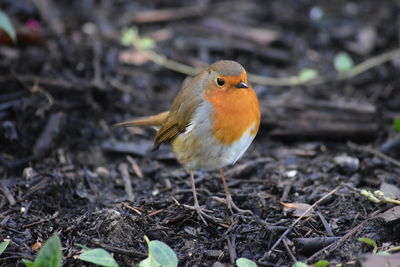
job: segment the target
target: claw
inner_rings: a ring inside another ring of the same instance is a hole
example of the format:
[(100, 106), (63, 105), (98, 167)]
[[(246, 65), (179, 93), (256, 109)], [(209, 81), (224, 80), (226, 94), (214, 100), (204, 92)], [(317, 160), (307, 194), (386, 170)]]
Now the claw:
[(233, 201), (231, 195), (229, 195), (231, 194), (227, 195), (225, 199), (217, 197), (213, 197), (213, 199), (217, 200), (219, 202), (226, 204), (231, 213), (234, 214), (235, 212), (233, 211), (235, 211), (240, 214), (245, 214), (254, 215), (254, 214), (251, 210), (247, 210), (239, 208)]
[(195, 210), (200, 218), (206, 226), (208, 225), (205, 219), (206, 218), (213, 222), (218, 223), (222, 222), (222, 219), (212, 216), (206, 213), (207, 212), (211, 213), (212, 211), (206, 209), (201, 207), (199, 204), (197, 197), (196, 189), (195, 184), (193, 172), (191, 170), (190, 174), (192, 186), (192, 191), (194, 199), (194, 206), (186, 205), (184, 205), (184, 207), (192, 210)]
[(226, 197), (225, 199), (221, 199), (217, 197), (215, 197), (216, 200), (222, 202), (224, 202), (227, 206), (228, 208), (231, 212), (233, 215), (233, 210), (237, 211), (237, 213), (243, 214), (247, 214), (254, 215), (252, 211), (251, 210), (247, 210), (241, 209), (238, 207), (236, 205), (233, 201), (228, 187), (224, 173), (222, 168), (221, 167), (220, 172), (221, 178), (223, 182), (224, 188), (226, 193)]
[(200, 218), (206, 226), (208, 225), (206, 219), (215, 223), (219, 223), (223, 222), (223, 220), (219, 218), (212, 216), (206, 213), (210, 213), (213, 212), (202, 207), (195, 203), (195, 205), (194, 206), (186, 205), (182, 205), (186, 208), (193, 210), (195, 210)]

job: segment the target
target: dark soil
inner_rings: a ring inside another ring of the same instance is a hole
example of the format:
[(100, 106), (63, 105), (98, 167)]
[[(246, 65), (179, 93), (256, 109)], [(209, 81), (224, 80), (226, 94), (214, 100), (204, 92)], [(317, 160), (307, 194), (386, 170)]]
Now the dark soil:
[[(76, 259), (81, 244), (91, 248), (102, 247), (113, 253), (120, 266), (134, 266), (147, 256), (143, 236), (163, 241), (176, 251), (181, 266), (231, 266), (239, 256), (255, 260), (259, 266), (289, 266), (296, 260), (311, 263), (324, 258), (332, 263), (344, 263), (357, 260), (364, 253), (371, 253), (372, 247), (361, 244), (357, 239), (365, 236), (376, 241), (383, 250), (400, 245), (399, 221), (380, 218), (380, 214), (392, 208), (395, 204), (376, 204), (365, 199), (358, 191), (362, 189), (377, 190), (390, 184), (395, 196), (400, 185), (399, 138), (393, 127), (393, 119), (400, 116), (400, 60), (394, 59), (347, 81), (338, 81), (332, 62), (336, 52), (345, 51), (358, 63), (399, 46), (400, 4), (396, 1), (300, 1), (296, 0), (256, 1), (124, 1), (44, 1), (2, 0), (0, 6), (12, 19), (16, 28), (22, 30), (30, 20), (39, 24), (39, 30), (30, 37), (19, 32), (20, 42), (14, 46), (0, 45), (0, 238), (11, 239), (10, 245), (0, 257), (1, 266), (23, 266), (21, 258), (33, 259), (36, 253), (32, 247), (58, 234), (62, 241), (64, 266), (90, 266)], [(265, 113), (259, 134), (245, 156), (234, 165), (225, 168), (234, 200), (239, 207), (252, 210), (255, 216), (232, 215), (226, 207), (214, 200), (213, 196), (224, 197), (222, 183), (217, 172), (196, 171), (199, 201), (225, 222), (203, 224), (197, 214), (181, 205), (193, 203), (188, 174), (177, 163), (167, 145), (151, 153), (153, 129), (112, 129), (111, 125), (124, 120), (167, 110), (185, 76), (148, 61), (141, 63), (142, 58), (120, 43), (121, 29), (136, 25), (141, 35), (152, 37), (156, 42), (155, 51), (173, 60), (194, 66), (203, 66), (221, 59), (238, 60), (249, 72), (272, 77), (287, 77), (295, 75), (305, 68), (313, 68), (332, 81), (312, 86), (275, 87), (254, 84), (264, 110), (269, 101), (285, 95), (312, 100), (362, 102), (373, 106), (376, 110), (377, 129), (367, 136), (328, 138), (323, 133), (305, 138), (294, 134), (283, 137), (270, 135), (269, 118)], [(300, 220), (279, 244), (270, 251), (274, 244), (296, 219), (296, 209), (285, 210), (281, 202), (313, 204), (339, 186), (338, 190), (317, 204), (310, 216)], [(198, 12), (185, 11), (179, 20), (173, 16), (165, 21), (140, 21), (137, 15), (145, 11), (197, 6)], [(273, 43), (261, 44), (231, 25), (274, 30), (279, 36)], [(133, 192), (128, 194), (121, 174), (128, 168)], [(122, 61), (124, 53), (134, 56), (134, 64), (127, 64)], [(228, 24), (228, 29), (218, 29), (216, 19)], [(314, 237), (327, 237), (325, 241), (316, 243)], [(311, 246), (304, 245), (304, 241), (313, 242)], [(232, 29), (243, 34), (231, 34)]]

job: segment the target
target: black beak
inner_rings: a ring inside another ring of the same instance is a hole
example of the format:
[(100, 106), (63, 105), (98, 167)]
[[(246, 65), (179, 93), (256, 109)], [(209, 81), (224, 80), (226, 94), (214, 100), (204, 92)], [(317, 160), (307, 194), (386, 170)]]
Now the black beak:
[(244, 82), (241, 82), (237, 84), (236, 87), (237, 88), (246, 88), (246, 89), (250, 87)]

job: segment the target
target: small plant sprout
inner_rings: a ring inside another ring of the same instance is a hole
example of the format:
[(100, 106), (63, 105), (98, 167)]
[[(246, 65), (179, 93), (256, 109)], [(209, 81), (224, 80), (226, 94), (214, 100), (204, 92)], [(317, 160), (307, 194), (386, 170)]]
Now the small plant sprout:
[(301, 71), (298, 76), (300, 80), (304, 82), (314, 79), (318, 76), (318, 74), (317, 70), (310, 68), (306, 68), (302, 70)]
[(61, 248), (62, 250), (60, 238), (57, 236), (53, 236), (48, 239), (44, 245), (39, 251), (34, 261), (33, 262), (29, 260), (23, 259), (23, 263), (28, 267), (44, 267), (42, 266), (51, 267), (61, 267), (62, 257)]
[(141, 37), (139, 36), (137, 28), (132, 27), (126, 29), (122, 31), (121, 41), (122, 45), (126, 46), (130, 46), (133, 45), (138, 48), (145, 50), (153, 49), (155, 45), (155, 41), (153, 39), (146, 37)]
[(129, 28), (127, 28), (122, 31), (121, 40), (121, 44), (125, 46), (131, 46), (135, 39), (138, 38), (138, 32), (137, 28), (133, 27)]
[(390, 198), (385, 196), (383, 192), (379, 190), (372, 192), (368, 190), (364, 189), (360, 191), (360, 194), (365, 197), (369, 200), (376, 203), (390, 203), (398, 205), (400, 205), (400, 201), (395, 199)]
[(373, 247), (373, 254), (382, 255), (386, 255), (384, 256), (390, 255), (390, 252), (395, 251), (397, 251), (400, 247), (396, 247), (388, 250), (378, 251), (379, 248), (377, 244), (374, 240), (367, 238), (362, 238), (364, 237), (360, 238), (357, 240), (363, 243), (367, 244)]
[(373, 252), (375, 255), (378, 249), (377, 243), (373, 240), (368, 238), (359, 238), (358, 241), (363, 242), (361, 243), (367, 244), (373, 247)]
[(143, 236), (148, 246), (148, 258), (147, 258), (139, 263), (139, 267), (178, 267), (178, 261), (177, 257), (175, 253), (168, 245), (163, 242), (156, 240), (150, 241), (147, 236)]
[(91, 249), (86, 251), (79, 255), (79, 259), (83, 261), (89, 262), (100, 266), (109, 267), (117, 267), (119, 266), (111, 254), (105, 250), (100, 248), (95, 248), (97, 249)]
[(313, 267), (326, 267), (330, 266), (330, 262), (326, 260), (321, 260), (319, 261), (314, 264), (313, 263)]
[(254, 262), (253, 261), (246, 258), (240, 258), (236, 260), (236, 263), (237, 267), (257, 267), (258, 265)]
[(348, 72), (349, 71), (354, 67), (354, 63), (351, 57), (345, 52), (340, 52), (334, 56), (334, 66), (337, 72), (338, 71), (340, 73)]
[(14, 28), (7, 14), (0, 10), (0, 30), (3, 30), (10, 38), (14, 44), (16, 41), (16, 33)]

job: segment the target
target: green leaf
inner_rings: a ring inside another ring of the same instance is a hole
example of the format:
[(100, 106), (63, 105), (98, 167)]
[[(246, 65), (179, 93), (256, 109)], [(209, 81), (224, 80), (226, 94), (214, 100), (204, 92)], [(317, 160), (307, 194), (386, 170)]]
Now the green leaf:
[(4, 30), (14, 43), (16, 42), (16, 33), (14, 28), (7, 14), (3, 12), (0, 9), (0, 29)]
[(400, 116), (399, 118), (395, 118), (394, 121), (394, 125), (393, 123), (395, 131), (400, 132)]
[(34, 267), (34, 263), (31, 261), (26, 259), (22, 259), (22, 260), (26, 267)]
[(33, 266), (36, 267), (60, 267), (62, 258), (61, 251), (61, 242), (58, 236), (54, 236), (49, 238), (41, 249), (40, 249), (38, 254), (34, 262)]
[(388, 256), (391, 255), (388, 251), (381, 251), (376, 253), (378, 255)]
[(139, 267), (157, 267), (161, 266), (154, 258), (149, 256), (149, 257), (144, 260), (143, 260), (139, 263)]
[(300, 71), (299, 77), (302, 81), (306, 81), (311, 80), (316, 78), (318, 74), (316, 70), (311, 68), (306, 68)]
[(152, 49), (155, 45), (155, 41), (153, 39), (146, 37), (142, 38), (141, 38), (138, 44), (139, 47), (143, 49)]
[(153, 257), (162, 267), (177, 267), (178, 265), (178, 261), (177, 257), (175, 253), (168, 245), (163, 242), (156, 240), (154, 240), (149, 242), (149, 257)]
[(96, 249), (89, 250), (84, 252), (85, 253), (80, 254), (79, 258), (80, 260), (96, 264), (101, 266), (110, 267), (117, 267), (119, 266), (110, 253), (105, 250), (100, 248), (96, 248)]
[(0, 256), (8, 246), (10, 242), (11, 241), (4, 241), (0, 243)]
[(127, 46), (131, 46), (133, 42), (138, 36), (138, 32), (137, 28), (131, 27), (133, 28), (128, 28), (123, 30), (122, 32), (121, 41), (122, 45)]
[(236, 260), (236, 265), (239, 267), (257, 267), (258, 265), (254, 262), (253, 261), (246, 258), (240, 258)]
[(312, 266), (315, 267), (325, 267), (330, 266), (330, 262), (326, 260), (321, 260), (317, 262)]
[(354, 64), (354, 63), (351, 57), (345, 52), (341, 52), (337, 54), (336, 55), (334, 59), (334, 65), (335, 69), (339, 72), (347, 72), (353, 68)]
[(359, 241), (366, 244), (370, 245), (374, 247), (374, 251), (375, 250), (378, 248), (377, 244), (374, 240), (367, 238), (359, 238), (358, 241)]
[(308, 267), (308, 265), (302, 262), (296, 262), (291, 266), (294, 267)]

